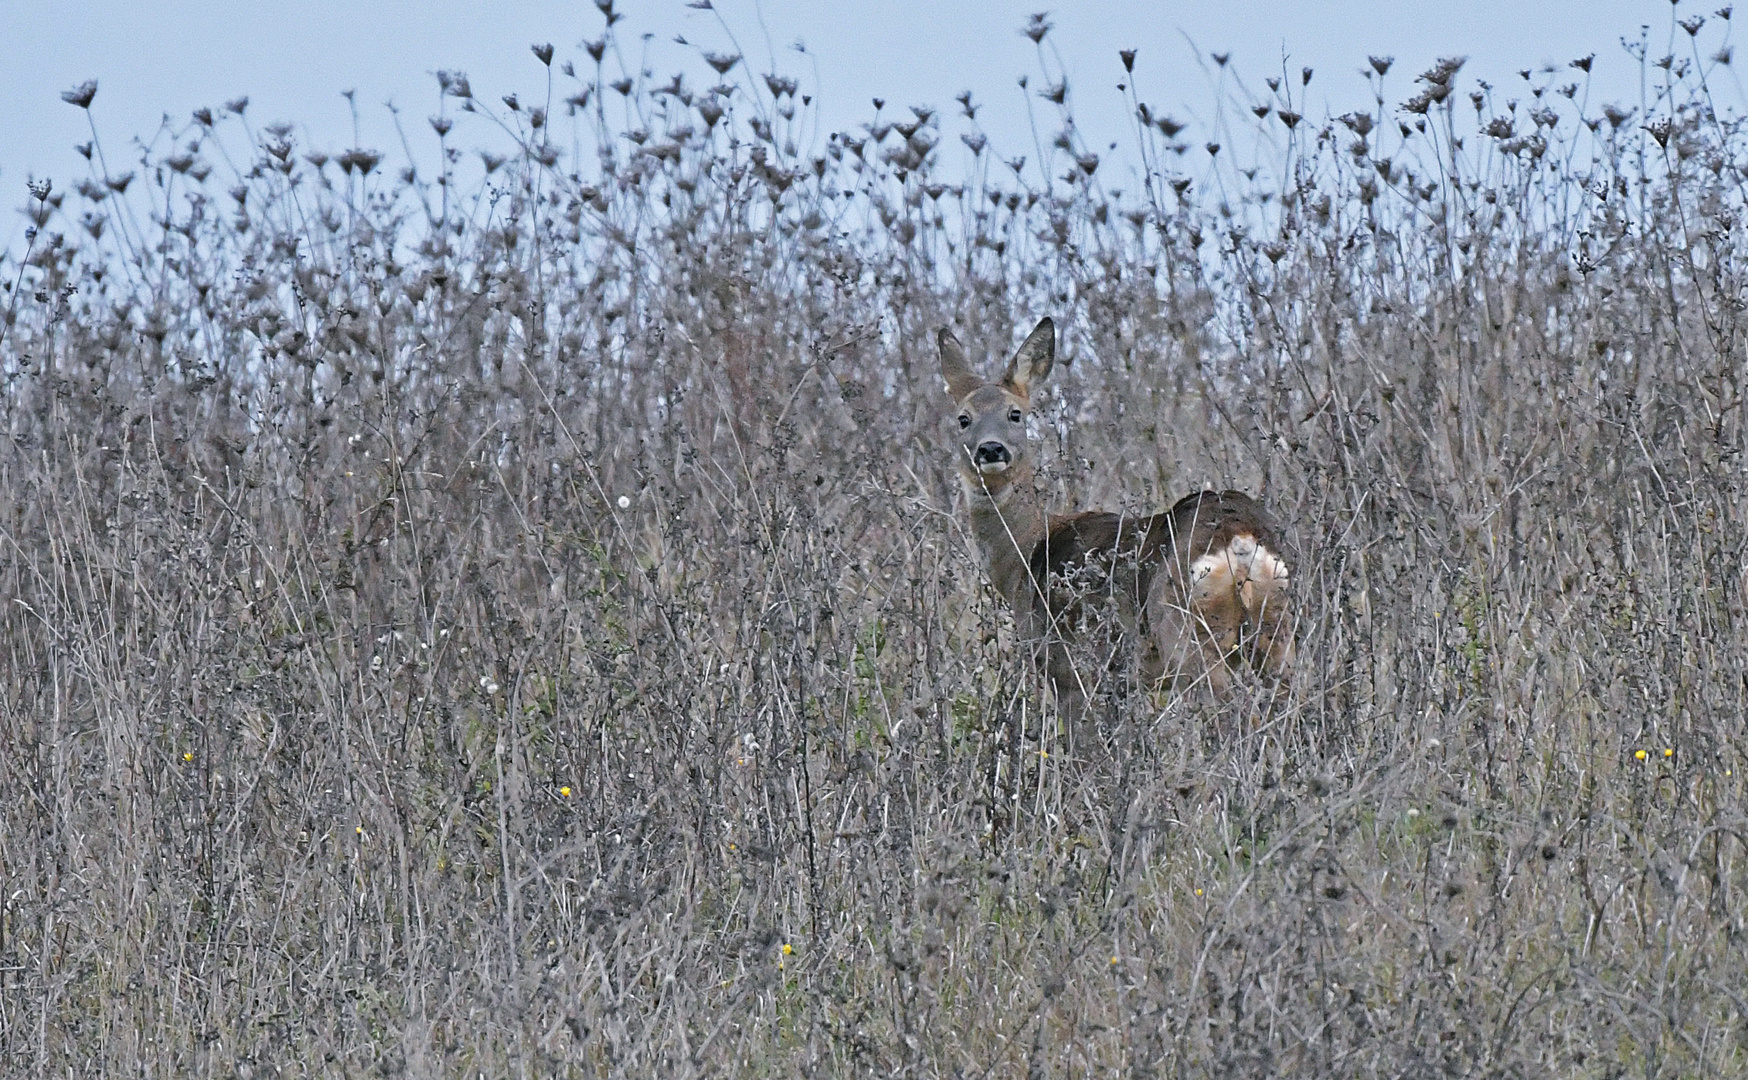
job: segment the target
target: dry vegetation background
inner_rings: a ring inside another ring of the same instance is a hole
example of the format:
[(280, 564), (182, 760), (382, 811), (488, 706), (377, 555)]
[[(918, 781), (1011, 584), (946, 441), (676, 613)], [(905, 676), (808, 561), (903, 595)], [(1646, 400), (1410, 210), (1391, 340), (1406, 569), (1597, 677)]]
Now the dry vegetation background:
[[(11, 1075), (1719, 1076), (1748, 1074), (1748, 822), (1744, 822), (1744, 129), (1712, 91), (1730, 87), (1727, 12), (1669, 27), (1667, 48), (1639, 41), (1647, 100), (1607, 108), (1587, 100), (1588, 61), (1489, 90), (1446, 63), (1418, 79), (1376, 59), (1376, 108), (1325, 120), (1297, 115), (1304, 77), (1214, 87), (1244, 119), (1217, 149), (1137, 97), (1134, 142), (1115, 163), (1078, 143), (1046, 48), (1032, 85), (1045, 142), (1013, 169), (964, 114), (882, 110), (862, 132), (809, 143), (796, 84), (713, 53), (715, 88), (624, 74), (608, 5), (607, 36), (571, 60), (535, 49), (553, 88), (536, 101), (488, 101), (445, 72), (440, 114), (406, 137), (442, 147), (438, 176), (356, 149), (328, 157), (231, 102), (124, 162), (95, 140), (91, 177), (30, 192), (31, 246), (2, 260), (0, 367), (0, 1069)], [(1063, 325), (1066, 357), (1038, 409), (1055, 483), (1085, 505), (1159, 507), (1208, 481), (1257, 491), (1294, 527), (1301, 669), (1288, 705), (1256, 723), (1252, 701), (1127, 700), (1092, 754), (1058, 754), (1049, 705), (1003, 648), (1012, 623), (983, 580), (961, 520), (930, 333), (944, 322), (991, 361), (1045, 312)], [(514, 150), (461, 154), (467, 138)]]

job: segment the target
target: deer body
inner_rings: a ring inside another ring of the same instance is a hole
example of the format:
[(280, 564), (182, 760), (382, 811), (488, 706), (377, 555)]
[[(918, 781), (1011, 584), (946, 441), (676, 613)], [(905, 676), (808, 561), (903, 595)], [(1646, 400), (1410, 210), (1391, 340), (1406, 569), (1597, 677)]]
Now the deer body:
[(943, 375), (956, 405), (962, 443), (961, 472), (969, 494), (972, 527), (993, 585), (1013, 609), (1022, 640), (1040, 654), (1064, 712), (1076, 717), (1084, 707), (1091, 672), (1076, 668), (1074, 645), (1091, 632), (1126, 635), (1137, 643), (1143, 684), (1206, 682), (1217, 694), (1228, 692), (1231, 666), (1250, 666), (1283, 682), (1290, 672), (1294, 650), (1289, 599), (1290, 574), (1277, 528), (1256, 502), (1239, 492), (1200, 491), (1163, 513), (1135, 517), (1094, 510), (1059, 517), (1045, 512), (1024, 430), (1031, 386), (1048, 374), (1054, 358), (1054, 324), (1046, 317), (1021, 346), (1000, 382), (986, 382), (971, 369), (957, 340), (944, 328), (938, 334)]

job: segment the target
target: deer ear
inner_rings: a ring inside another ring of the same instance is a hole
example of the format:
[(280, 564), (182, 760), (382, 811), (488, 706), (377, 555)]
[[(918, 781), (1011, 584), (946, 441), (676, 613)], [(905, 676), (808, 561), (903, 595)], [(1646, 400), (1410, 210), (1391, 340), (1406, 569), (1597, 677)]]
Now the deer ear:
[(1032, 384), (1043, 380), (1051, 369), (1054, 360), (1055, 342), (1054, 324), (1051, 318), (1045, 316), (1036, 326), (1014, 355), (1003, 381), (1019, 393), (1028, 397)]
[(945, 380), (948, 391), (955, 402), (963, 400), (984, 382), (971, 368), (966, 359), (963, 348), (949, 329), (943, 327), (938, 330), (937, 338), (941, 361), (941, 373)]

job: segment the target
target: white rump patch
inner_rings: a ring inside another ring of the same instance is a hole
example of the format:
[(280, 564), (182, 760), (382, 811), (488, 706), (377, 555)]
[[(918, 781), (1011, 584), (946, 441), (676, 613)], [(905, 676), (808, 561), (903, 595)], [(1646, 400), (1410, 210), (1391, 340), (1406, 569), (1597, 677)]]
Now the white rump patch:
[(1285, 562), (1276, 554), (1259, 544), (1252, 559), (1250, 577), (1266, 582), (1271, 581), (1284, 585), (1290, 578), (1290, 572)]
[[(1235, 536), (1224, 550), (1204, 554), (1190, 563), (1191, 588), (1218, 588), (1225, 584), (1242, 585), (1250, 581), (1285, 584), (1289, 577), (1289, 571), (1284, 561), (1250, 534)], [(1211, 580), (1217, 577), (1225, 580)]]

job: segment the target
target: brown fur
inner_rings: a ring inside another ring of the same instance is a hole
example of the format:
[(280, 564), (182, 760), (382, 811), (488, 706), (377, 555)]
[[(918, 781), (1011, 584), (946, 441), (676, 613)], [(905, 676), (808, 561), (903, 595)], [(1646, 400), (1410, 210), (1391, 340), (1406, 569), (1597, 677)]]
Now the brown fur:
[(944, 328), (940, 333), (942, 371), (959, 410), (964, 442), (961, 468), (971, 499), (972, 522), (994, 584), (1013, 608), (1024, 639), (1042, 650), (1044, 663), (1065, 712), (1078, 716), (1093, 673), (1076, 668), (1075, 650), (1095, 626), (1117, 637), (1131, 635), (1141, 645), (1140, 670), (1145, 684), (1187, 685), (1203, 680), (1218, 694), (1229, 690), (1232, 666), (1250, 667), (1285, 684), (1294, 658), (1289, 574), (1278, 528), (1256, 501), (1237, 491), (1205, 491), (1187, 496), (1165, 513), (1136, 517), (1096, 510), (1056, 517), (1044, 514), (1023, 429), (1031, 385), (1046, 376), (1053, 362), (1054, 328), (1045, 318), (1022, 345), (999, 383), (986, 383), (971, 370), (956, 339)]

